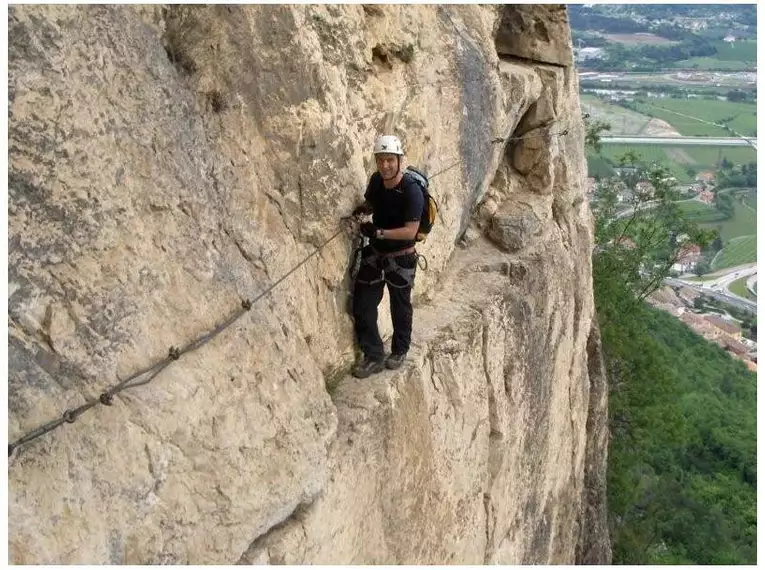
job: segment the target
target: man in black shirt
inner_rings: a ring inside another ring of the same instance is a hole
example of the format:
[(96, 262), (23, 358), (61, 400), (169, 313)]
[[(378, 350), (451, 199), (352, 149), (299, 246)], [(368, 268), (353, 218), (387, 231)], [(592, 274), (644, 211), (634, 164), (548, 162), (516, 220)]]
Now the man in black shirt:
[[(415, 240), (424, 204), (423, 192), (413, 178), (406, 173), (402, 161), (404, 154), (400, 140), (394, 136), (387, 135), (377, 138), (374, 148), (377, 170), (371, 177), (365, 195), (365, 202), (354, 210), (353, 215), (372, 214), (372, 222), (363, 223), (360, 228), (361, 233), (370, 239), (370, 244), (363, 249), (361, 263), (354, 286), (353, 308), (356, 338), (365, 357), (353, 370), (353, 375), (360, 379), (379, 372), (385, 368), (396, 369), (402, 365), (410, 346), (413, 310), (410, 302), (417, 262)], [(390, 356), (386, 359), (377, 324), (378, 309), (386, 282), (389, 290), (391, 316), (394, 330)]]

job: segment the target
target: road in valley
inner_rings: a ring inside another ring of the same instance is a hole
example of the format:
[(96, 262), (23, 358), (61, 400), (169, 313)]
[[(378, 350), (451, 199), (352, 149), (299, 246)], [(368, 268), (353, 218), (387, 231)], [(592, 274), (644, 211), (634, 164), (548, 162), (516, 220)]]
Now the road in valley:
[(706, 288), (704, 288), (692, 282), (671, 278), (666, 278), (665, 282), (670, 285), (688, 287), (698, 292), (748, 312), (756, 315), (757, 311), (757, 303), (750, 301), (729, 293), (724, 293)]
[(703, 282), (697, 282), (679, 278), (668, 278), (664, 281), (669, 285), (680, 286), (686, 286), (700, 293), (727, 303), (752, 313), (756, 314), (757, 308), (757, 303), (739, 296), (731, 292), (727, 289), (730, 284), (740, 278), (747, 277), (756, 276), (757, 272), (757, 265), (755, 263), (728, 269), (725, 273), (717, 272), (717, 277)]
[(694, 137), (688, 136), (666, 137), (630, 136), (601, 136), (600, 141), (604, 144), (658, 145), (679, 146), (689, 145), (700, 146), (750, 146), (757, 149), (757, 138), (723, 137)]

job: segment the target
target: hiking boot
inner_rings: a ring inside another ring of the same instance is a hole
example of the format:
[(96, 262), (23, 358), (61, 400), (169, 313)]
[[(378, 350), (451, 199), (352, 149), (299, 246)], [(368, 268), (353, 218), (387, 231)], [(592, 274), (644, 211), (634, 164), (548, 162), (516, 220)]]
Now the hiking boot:
[(368, 357), (364, 357), (362, 361), (356, 365), (352, 372), (352, 375), (357, 378), (365, 378), (369, 376), (380, 372), (384, 370), (385, 366), (383, 360), (373, 360)]
[(406, 358), (406, 353), (397, 354), (393, 353), (388, 356), (385, 362), (385, 366), (389, 369), (398, 369), (402, 365)]

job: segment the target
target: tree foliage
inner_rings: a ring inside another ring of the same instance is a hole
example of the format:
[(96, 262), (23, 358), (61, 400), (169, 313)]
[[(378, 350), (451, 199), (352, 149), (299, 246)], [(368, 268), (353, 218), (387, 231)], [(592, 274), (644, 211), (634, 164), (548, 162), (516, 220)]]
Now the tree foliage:
[(642, 304), (625, 318), (601, 325), (611, 378), (609, 409), (612, 436), (609, 452), (608, 494), (614, 562), (636, 564), (754, 564), (756, 557), (756, 376), (718, 347), (707, 342), (671, 316)]
[(610, 131), (612, 126), (608, 123), (603, 121), (596, 120), (594, 121), (588, 121), (585, 130), (585, 145), (590, 147), (598, 153), (602, 152), (602, 145), (600, 139), (601, 134), (605, 131)]
[(721, 348), (704, 340), (672, 316), (649, 307), (642, 299), (661, 284), (683, 248), (692, 243), (713, 247), (715, 235), (701, 230), (677, 209), (673, 178), (662, 168), (641, 164), (638, 157), (626, 155), (620, 162), (619, 176), (600, 182), (594, 201), (596, 249), (592, 259), (596, 308), (609, 377), (609, 421), (611, 440), (609, 449), (608, 496), (614, 563), (643, 564), (753, 564), (756, 559), (756, 377)]
[(743, 187), (755, 188), (757, 185), (757, 166), (756, 162), (735, 165), (723, 158), (716, 175), (718, 189), (728, 188)]
[[(626, 290), (640, 302), (660, 286), (687, 247), (691, 245), (707, 246), (716, 236), (714, 232), (702, 229), (694, 222), (686, 217), (676, 203), (680, 197), (676, 187), (676, 181), (665, 167), (643, 165), (634, 154), (628, 153), (620, 159), (620, 175), (600, 182), (598, 187), (594, 206), (596, 251), (593, 270), (596, 291), (624, 297), (621, 290)], [(629, 300), (623, 299), (613, 303), (616, 308)]]

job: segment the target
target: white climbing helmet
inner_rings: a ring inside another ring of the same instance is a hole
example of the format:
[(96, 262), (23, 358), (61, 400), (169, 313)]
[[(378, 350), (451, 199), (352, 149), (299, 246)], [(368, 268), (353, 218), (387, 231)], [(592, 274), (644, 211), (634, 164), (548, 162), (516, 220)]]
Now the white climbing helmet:
[(398, 137), (391, 135), (384, 135), (377, 138), (374, 145), (374, 153), (375, 155), (384, 153), (393, 154), (401, 156), (404, 155), (402, 144)]

